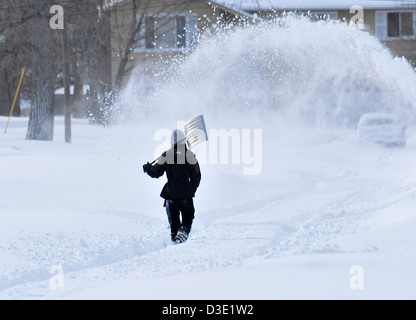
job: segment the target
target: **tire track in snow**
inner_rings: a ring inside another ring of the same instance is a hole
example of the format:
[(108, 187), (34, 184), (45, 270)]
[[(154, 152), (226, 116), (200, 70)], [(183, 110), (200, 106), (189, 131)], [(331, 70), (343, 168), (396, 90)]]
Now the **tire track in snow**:
[[(287, 234), (281, 242), (270, 250), (266, 256), (267, 258), (293, 254), (324, 253), (344, 252), (353, 250), (362, 252), (377, 251), (377, 247), (370, 243), (361, 244), (360, 248), (348, 249), (342, 247), (336, 243), (336, 239), (341, 236), (361, 232), (371, 227), (365, 222), (383, 210), (396, 205), (406, 199), (415, 197), (416, 189), (412, 180), (406, 181), (399, 177), (390, 174), (389, 163), (393, 154), (393, 150), (387, 150), (382, 152), (373, 168), (374, 173), (364, 172), (354, 174), (348, 177), (348, 181), (342, 181), (343, 186), (349, 185), (349, 192), (345, 192), (344, 199), (340, 199), (322, 210), (322, 214), (315, 218), (302, 224), (296, 232)], [(325, 186), (327, 190), (338, 188), (336, 183)]]

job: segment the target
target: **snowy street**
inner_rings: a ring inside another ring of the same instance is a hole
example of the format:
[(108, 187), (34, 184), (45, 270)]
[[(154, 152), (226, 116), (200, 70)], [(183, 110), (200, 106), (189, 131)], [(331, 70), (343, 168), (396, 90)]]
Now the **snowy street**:
[[(30, 142), (24, 140), (24, 118), (12, 120), (8, 134), (1, 136), (2, 182), (0, 295), (2, 299), (170, 299), (169, 289), (176, 286), (189, 286), (182, 299), (380, 298), (414, 298), (415, 280), (413, 274), (416, 263), (414, 229), (416, 225), (416, 177), (414, 159), (416, 155), (416, 136), (410, 128), (407, 148), (386, 149), (379, 146), (358, 144), (354, 130), (327, 131), (311, 129), (307, 141), (288, 141), (277, 143), (275, 149), (269, 147), (273, 140), (264, 139), (263, 172), (256, 176), (243, 176), (240, 165), (201, 164), (203, 179), (195, 201), (196, 217), (190, 239), (183, 245), (170, 245), (166, 216), (159, 193), (165, 179), (152, 180), (141, 171), (141, 165), (150, 157), (141, 151), (151, 152), (155, 144), (150, 136), (145, 147), (136, 137), (152, 133), (151, 128), (116, 127), (106, 129), (89, 125), (83, 120), (74, 120), (74, 136), (79, 137), (71, 146), (61, 142), (63, 127), (61, 119), (56, 120), (56, 142)], [(355, 288), (350, 283), (355, 273), (349, 269), (357, 265), (362, 268), (364, 288)], [(62, 283), (57, 282), (57, 275), (62, 275)], [(6, 118), (1, 118), (0, 125), (4, 125)]]

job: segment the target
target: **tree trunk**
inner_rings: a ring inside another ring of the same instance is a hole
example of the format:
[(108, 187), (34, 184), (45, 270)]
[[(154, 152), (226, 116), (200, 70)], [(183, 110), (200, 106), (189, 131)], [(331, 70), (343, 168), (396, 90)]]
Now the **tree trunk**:
[(48, 60), (41, 58), (38, 63), (34, 63), (33, 68), (34, 77), (35, 79), (33, 87), (33, 94), (28, 129), (26, 139), (31, 140), (42, 140), (53, 141), (54, 110), (54, 88), (53, 73), (51, 72), (52, 66), (47, 64)]
[(32, 89), (32, 101), (28, 129), (26, 139), (31, 140), (45, 140), (49, 141), (53, 140), (54, 112), (54, 94), (55, 76), (53, 50), (49, 47), (53, 44), (52, 37), (52, 31), (49, 27), (49, 19), (39, 19), (33, 34), (38, 43), (37, 49), (33, 56), (33, 77), (34, 81)]
[(8, 115), (8, 111), (7, 110), (11, 107), (8, 107), (9, 102), (6, 96), (6, 92), (7, 88), (5, 78), (5, 73), (6, 72), (2, 71), (0, 73), (0, 115), (2, 116), (6, 116)]
[[(9, 116), (11, 108), (13, 103), (15, 92), (17, 89), (18, 82), (17, 75), (18, 71), (13, 69), (16, 73), (16, 75), (11, 75), (4, 69), (0, 74), (0, 115), (5, 116)], [(13, 116), (18, 117), (20, 116), (20, 93), (16, 100), (13, 113)]]
[(85, 116), (85, 108), (83, 98), (83, 80), (80, 74), (76, 61), (74, 61), (72, 65), (72, 72), (74, 80), (74, 90), (71, 105), (71, 107), (74, 118), (81, 118)]

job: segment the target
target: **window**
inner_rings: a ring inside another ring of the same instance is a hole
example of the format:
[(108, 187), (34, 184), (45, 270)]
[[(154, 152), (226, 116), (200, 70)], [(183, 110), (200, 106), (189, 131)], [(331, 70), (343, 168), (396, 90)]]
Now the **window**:
[(414, 36), (413, 17), (413, 12), (404, 12), (402, 13), (394, 12), (392, 13), (387, 13), (387, 19), (388, 37)]
[(413, 18), (413, 14), (410, 12), (404, 12), (406, 13), (401, 13), (400, 16), (401, 19), (400, 24), (401, 28), (400, 29), (401, 36), (413, 36), (414, 34)]
[(376, 11), (375, 27), (375, 32), (377, 37), (381, 39), (387, 39), (404, 38), (415, 37), (415, 15), (416, 11), (396, 12), (380, 11)]
[(135, 50), (136, 52), (146, 50), (169, 51), (182, 50), (191, 48), (195, 45), (197, 36), (197, 17), (193, 15), (182, 15), (178, 16), (168, 15), (159, 15), (157, 16), (150, 16), (145, 18), (143, 27), (144, 31), (142, 31)]
[(388, 37), (399, 37), (400, 35), (400, 14), (398, 13), (388, 13), (387, 16), (387, 23), (388, 33)]
[(176, 45), (178, 48), (182, 48), (186, 47), (186, 28), (185, 17), (181, 16), (180, 16), (176, 18)]
[(393, 125), (394, 123), (392, 119), (372, 119), (368, 121), (367, 125), (370, 126), (376, 126), (389, 125)]

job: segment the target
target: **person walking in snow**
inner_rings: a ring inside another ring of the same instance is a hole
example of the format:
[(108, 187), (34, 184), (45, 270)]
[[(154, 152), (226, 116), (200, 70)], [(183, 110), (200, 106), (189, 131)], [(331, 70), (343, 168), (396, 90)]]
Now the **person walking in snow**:
[(164, 205), (166, 209), (171, 230), (171, 240), (176, 243), (181, 243), (186, 241), (191, 231), (195, 211), (193, 202), (193, 198), (199, 186), (201, 178), (201, 172), (198, 162), (194, 153), (187, 148), (184, 132), (177, 129), (172, 132), (171, 139), (172, 148), (163, 153), (155, 165), (152, 166), (149, 162), (143, 165), (143, 171), (153, 178), (160, 178), (166, 171), (167, 181), (162, 190), (160, 196), (165, 199)]

